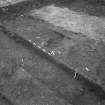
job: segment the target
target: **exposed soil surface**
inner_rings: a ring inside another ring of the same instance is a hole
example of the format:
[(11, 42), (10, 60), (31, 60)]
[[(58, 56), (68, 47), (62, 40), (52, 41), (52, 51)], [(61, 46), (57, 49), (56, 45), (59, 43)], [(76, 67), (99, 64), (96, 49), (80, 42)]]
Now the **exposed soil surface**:
[(0, 16), (0, 76), (0, 105), (105, 105), (105, 69), (104, 71), (105, 65), (105, 43), (102, 39), (98, 40), (88, 37), (84, 36), (83, 33), (76, 33), (72, 31), (68, 31), (63, 29), (59, 27), (55, 27), (53, 24), (48, 22), (37, 16), (33, 15), (33, 11), (34, 11), (52, 4), (60, 8), (67, 8), (73, 11), (82, 13), (90, 16), (94, 16), (100, 18), (104, 18), (104, 6), (100, 4), (96, 3), (90, 3), (90, 1), (85, 1), (81, 0), (77, 1), (70, 1), (64, 0), (66, 1), (53, 0), (55, 1), (49, 0), (45, 0), (44, 2), (32, 0), (30, 1), (26, 1), (18, 4), (12, 5), (6, 7), (0, 8), (1, 15)]

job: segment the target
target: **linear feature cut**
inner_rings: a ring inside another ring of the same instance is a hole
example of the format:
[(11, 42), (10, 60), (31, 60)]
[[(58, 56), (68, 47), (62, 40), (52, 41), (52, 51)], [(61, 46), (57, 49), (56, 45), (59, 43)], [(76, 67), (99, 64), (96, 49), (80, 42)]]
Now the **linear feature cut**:
[(91, 16), (87, 14), (85, 14), (81, 12), (77, 12), (69, 9), (65, 7), (64, 8), (58, 7), (57, 7), (54, 5), (49, 5), (51, 6), (47, 6), (39, 9), (32, 10), (31, 13), (32, 16), (36, 16), (47, 22), (51, 24), (55, 27), (58, 27), (62, 29), (63, 30), (71, 31), (75, 33), (80, 33), (84, 35), (89, 38), (93, 39), (98, 40), (102, 39), (104, 42), (105, 38), (104, 36), (105, 32), (105, 21), (104, 23), (105, 19), (104, 18), (100, 18), (96, 16)]

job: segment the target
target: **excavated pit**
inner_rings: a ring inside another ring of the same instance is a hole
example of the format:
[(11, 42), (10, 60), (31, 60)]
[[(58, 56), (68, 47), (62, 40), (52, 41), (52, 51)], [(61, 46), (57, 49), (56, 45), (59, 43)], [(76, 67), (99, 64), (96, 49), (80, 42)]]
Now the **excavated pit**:
[[(0, 37), (1, 35), (0, 44), (0, 92), (2, 95), (0, 102), (6, 105), (27, 105), (25, 104), (34, 105), (93, 105), (105, 105), (105, 79), (104, 74), (105, 76), (104, 65), (104, 51), (105, 47), (104, 45), (105, 41), (101, 40), (96, 43), (96, 40), (83, 36), (84, 33), (76, 32), (70, 32), (60, 29), (62, 28), (55, 27), (50, 23), (49, 23), (44, 20), (37, 17), (33, 16), (32, 11), (54, 4), (58, 7), (63, 8), (68, 8), (74, 11), (79, 12), (83, 11), (85, 15), (86, 14), (93, 15), (100, 18), (104, 18), (104, 14), (102, 15), (100, 12), (100, 9), (104, 13), (104, 6), (95, 8), (94, 9), (94, 5), (82, 0), (78, 1), (70, 2), (67, 1), (63, 2), (59, 2), (58, 0), (52, 1), (36, 2), (34, 0), (30, 1), (27, 1), (14, 5), (1, 8), (0, 13), (1, 11), (0, 22)], [(81, 71), (82, 67), (86, 69), (86, 72)], [(84, 8), (83, 4), (88, 5), (87, 8)], [(80, 70), (75, 69), (78, 67)], [(95, 13), (95, 11), (99, 11), (99, 12)], [(91, 6), (92, 10), (89, 8)], [(70, 5), (66, 4), (70, 3)]]

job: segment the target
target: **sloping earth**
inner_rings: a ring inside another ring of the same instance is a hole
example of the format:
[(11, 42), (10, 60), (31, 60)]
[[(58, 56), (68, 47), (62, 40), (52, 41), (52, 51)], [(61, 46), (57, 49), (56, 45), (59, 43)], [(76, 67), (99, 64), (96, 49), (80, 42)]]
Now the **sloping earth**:
[[(12, 104), (17, 105), (24, 105), (28, 104), (45, 105), (73, 105), (71, 104), (77, 105), (78, 102), (82, 103), (86, 105), (93, 105), (93, 104), (97, 105), (101, 102), (100, 97), (98, 97), (98, 94), (94, 94), (96, 93), (90, 91), (91, 87), (83, 85), (84, 84), (80, 82), (73, 78), (74, 76), (73, 74), (69, 74), (63, 70), (63, 69), (46, 57), (40, 51), (34, 50), (32, 46), (27, 44), (26, 42), (21, 42), (21, 44), (19, 39), (16, 39), (17, 43), (10, 39), (4, 34), (1, 31), (1, 35), (2, 39), (0, 41), (1, 68), (0, 75), (1, 75), (0, 84), (0, 92), (8, 98)], [(80, 99), (84, 98), (83, 97), (87, 100), (86, 101)], [(90, 99), (92, 98), (93, 100)]]
[[(22, 4), (25, 9), (22, 8), (22, 12), (20, 11), (16, 13), (12, 9), (16, 7), (14, 6), (7, 10), (2, 12), (1, 18), (0, 35), (1, 36), (0, 43), (0, 93), (2, 94), (1, 99), (1, 105), (5, 101), (11, 105), (69, 105), (104, 105), (105, 96), (104, 93), (105, 86), (104, 81), (104, 55), (105, 49), (103, 41), (95, 42), (95, 40), (84, 37), (79, 33), (79, 34), (71, 32), (63, 31), (61, 29), (53, 27), (51, 24), (45, 22), (37, 17), (33, 17), (29, 11), (36, 7), (37, 6), (32, 6), (26, 3)], [(24, 5), (29, 5), (29, 10), (24, 6)], [(21, 10), (17, 5), (15, 10)], [(81, 70), (85, 68), (85, 71), (81, 71)], [(22, 6), (19, 5), (19, 7), (23, 7)], [(70, 34), (70, 37), (67, 35)], [(79, 68), (79, 70), (76, 69)]]

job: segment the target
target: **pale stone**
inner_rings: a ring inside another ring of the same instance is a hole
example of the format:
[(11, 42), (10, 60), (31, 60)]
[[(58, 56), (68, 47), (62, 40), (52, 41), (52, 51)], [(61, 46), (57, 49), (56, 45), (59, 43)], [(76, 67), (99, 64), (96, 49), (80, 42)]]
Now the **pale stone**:
[(47, 22), (51, 24), (56, 27), (60, 27), (64, 30), (71, 31), (75, 33), (80, 33), (92, 39), (98, 40), (102, 39), (104, 42), (105, 38), (105, 35), (104, 37), (105, 31), (105, 18), (100, 18), (96, 16), (92, 16), (87, 14), (85, 14), (81, 12), (77, 12), (69, 9), (65, 7), (64, 8), (58, 7), (54, 5), (50, 5), (39, 9), (33, 10), (32, 9), (31, 15), (39, 18), (42, 19)]
[(15, 4), (23, 1), (27, 1), (25, 0), (0, 0), (0, 7), (2, 7)]

